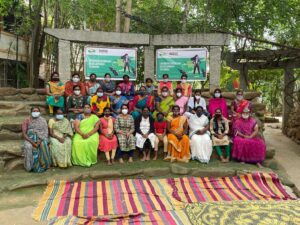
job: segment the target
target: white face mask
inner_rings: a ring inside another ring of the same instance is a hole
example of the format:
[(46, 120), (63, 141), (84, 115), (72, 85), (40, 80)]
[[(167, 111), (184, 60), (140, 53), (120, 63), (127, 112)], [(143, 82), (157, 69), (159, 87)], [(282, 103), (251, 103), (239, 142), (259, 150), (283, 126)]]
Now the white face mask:
[(125, 116), (128, 112), (128, 109), (122, 109), (122, 112)]
[(188, 81), (184, 79), (180, 81), (183, 83), (186, 83)]
[(182, 95), (182, 93), (176, 93), (177, 97), (181, 97)]
[(162, 80), (165, 82), (168, 82), (170, 80), (167, 78)]
[(32, 112), (31, 114), (33, 118), (38, 118), (40, 116), (40, 112)]
[(237, 95), (237, 97), (236, 97), (238, 100), (242, 100), (243, 98), (243, 96), (241, 95)]
[(217, 98), (220, 98), (221, 94), (222, 93), (216, 93), (213, 95)]
[(112, 78), (105, 78), (105, 81), (109, 82), (111, 79)]
[(56, 117), (56, 119), (61, 120), (65, 117), (64, 116), (63, 114), (57, 114)]
[(75, 77), (71, 79), (73, 80), (72, 81), (76, 83), (80, 81), (80, 79), (76, 77)]
[(80, 90), (75, 90), (74, 93), (76, 95), (80, 95)]
[(195, 97), (196, 100), (199, 100), (201, 96), (197, 95)]
[(98, 97), (102, 97), (103, 96), (103, 92), (98, 92), (97, 95)]
[(168, 97), (168, 92), (162, 92), (162, 96), (166, 97), (167, 95)]
[(116, 93), (116, 95), (121, 95), (121, 91), (119, 90), (117, 90)]
[(244, 114), (243, 112), (242, 117), (244, 119), (248, 119), (250, 115), (248, 114)]

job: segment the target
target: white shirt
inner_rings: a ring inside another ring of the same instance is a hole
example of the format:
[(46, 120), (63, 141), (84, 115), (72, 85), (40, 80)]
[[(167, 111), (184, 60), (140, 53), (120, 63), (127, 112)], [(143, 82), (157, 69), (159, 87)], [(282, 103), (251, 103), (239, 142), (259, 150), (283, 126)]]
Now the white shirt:
[(201, 97), (200, 96), (200, 100), (198, 104), (196, 100), (196, 102), (194, 102), (194, 97), (190, 97), (188, 102), (188, 106), (192, 108), (193, 109), (199, 106), (202, 106), (205, 111), (207, 111), (205, 99)]
[(142, 119), (140, 123), (140, 129), (143, 134), (147, 134), (150, 130), (150, 122), (149, 117), (145, 119), (143, 116)]

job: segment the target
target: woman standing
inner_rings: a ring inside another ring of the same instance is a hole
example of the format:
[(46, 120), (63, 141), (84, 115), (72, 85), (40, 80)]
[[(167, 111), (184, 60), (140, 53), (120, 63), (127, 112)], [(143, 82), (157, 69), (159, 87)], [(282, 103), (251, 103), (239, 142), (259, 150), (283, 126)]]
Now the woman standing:
[[(215, 112), (214, 117), (211, 119), (210, 124), (210, 129), (212, 137), (213, 145), (216, 151), (222, 162), (229, 162), (230, 156), (230, 146), (228, 134), (229, 132), (229, 123), (227, 119), (222, 116), (222, 112), (221, 109), (216, 109)], [(224, 147), (226, 152), (226, 156), (225, 159), (222, 153), (221, 147)]]
[[(111, 111), (109, 107), (105, 107), (104, 110), (104, 117), (100, 118), (100, 127), (99, 132), (100, 130), (99, 150), (105, 153), (106, 158), (107, 160), (107, 164), (110, 165), (114, 164), (114, 160), (118, 144), (116, 136), (114, 133), (114, 123), (115, 119), (111, 116)], [(110, 157), (110, 153), (111, 151), (111, 155)]]
[(90, 103), (90, 101), (93, 95), (95, 95), (97, 90), (100, 86), (101, 85), (97, 82), (96, 78), (96, 74), (95, 73), (91, 73), (93, 74), (90, 74), (90, 78), (88, 82), (87, 80), (85, 83), (86, 92), (88, 96), (87, 99), (87, 103)]
[(24, 166), (27, 171), (38, 172), (43, 172), (50, 168), (51, 162), (51, 157), (50, 152), (48, 148), (48, 128), (46, 120), (40, 116), (40, 109), (37, 107), (31, 107), (31, 116), (26, 119), (25, 120), (22, 125), (22, 133), (25, 140), (23, 148), (24, 150)]
[(105, 107), (110, 107), (110, 98), (105, 95), (104, 94), (102, 87), (99, 87), (97, 90), (96, 95), (93, 96), (90, 102), (91, 108), (92, 109), (92, 113), (96, 114), (97, 116), (101, 116)]
[(60, 75), (56, 72), (53, 72), (51, 75), (50, 81), (48, 82), (46, 86), (47, 100), (46, 99), (47, 104), (49, 107), (49, 111), (50, 115), (53, 115), (54, 108), (52, 107), (57, 107), (63, 109), (64, 107), (64, 94), (65, 88), (64, 83), (60, 81), (59, 76)]
[(171, 160), (171, 162), (177, 161), (182, 162), (189, 162), (190, 158), (190, 144), (189, 139), (187, 135), (188, 129), (187, 119), (185, 116), (181, 116), (180, 114), (180, 110), (179, 106), (175, 105), (174, 107), (173, 105), (173, 116), (169, 119), (168, 123), (168, 127), (167, 129), (169, 133), (168, 136), (168, 154), (165, 160)]
[(144, 107), (148, 107), (150, 110), (152, 112), (154, 108), (154, 96), (150, 95), (147, 94), (145, 86), (141, 86), (139, 92), (139, 94), (135, 96), (131, 104), (132, 106), (132, 111), (131, 115), (132, 115), (134, 119), (136, 119), (141, 116), (142, 110)]
[(123, 164), (124, 162), (123, 157), (125, 153), (127, 153), (129, 157), (129, 161), (127, 162), (132, 163), (133, 161), (133, 153), (135, 148), (136, 140), (133, 134), (135, 130), (134, 127), (134, 120), (132, 116), (128, 114), (128, 106), (126, 105), (122, 105), (121, 109), (121, 113), (117, 118), (115, 124), (115, 131), (117, 135), (121, 152), (120, 153), (120, 163)]
[(222, 92), (221, 89), (218, 88), (214, 90), (214, 98), (212, 98), (209, 100), (208, 111), (210, 114), (210, 116), (213, 116), (217, 108), (221, 109), (222, 113), (225, 118), (228, 118), (228, 110), (227, 106), (226, 101), (222, 96)]
[(153, 150), (155, 146), (154, 145), (155, 139), (156, 137), (154, 133), (154, 121), (150, 115), (150, 110), (147, 106), (142, 109), (142, 115), (138, 118), (135, 121), (136, 141), (136, 145), (139, 150), (143, 152), (143, 157), (140, 161), (149, 161), (150, 159), (151, 150)]
[(52, 156), (53, 165), (57, 167), (57, 166), (61, 168), (65, 168), (69, 166), (72, 166), (71, 159), (72, 140), (71, 139), (73, 135), (73, 133), (70, 122), (65, 118), (64, 117), (63, 111), (61, 109), (57, 109), (56, 113), (55, 118), (50, 119), (48, 124), (49, 128), (50, 138), (50, 148)]
[(88, 167), (92, 165), (97, 163), (97, 151), (99, 144), (99, 136), (98, 132), (99, 128), (99, 118), (95, 115), (91, 114), (91, 110), (90, 105), (86, 104), (84, 106), (83, 114), (77, 117), (74, 123), (76, 135), (75, 133), (72, 144), (72, 164), (77, 165)]

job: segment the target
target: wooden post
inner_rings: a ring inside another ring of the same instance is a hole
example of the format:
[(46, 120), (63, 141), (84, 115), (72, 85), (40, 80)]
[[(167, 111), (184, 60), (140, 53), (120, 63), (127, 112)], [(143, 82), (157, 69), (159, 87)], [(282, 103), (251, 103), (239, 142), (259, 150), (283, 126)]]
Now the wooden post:
[(248, 76), (248, 70), (247, 66), (243, 64), (240, 70), (240, 77), (239, 75), (240, 83), (240, 89), (244, 90), (245, 92), (248, 88), (247, 82), (248, 78), (247, 80)]

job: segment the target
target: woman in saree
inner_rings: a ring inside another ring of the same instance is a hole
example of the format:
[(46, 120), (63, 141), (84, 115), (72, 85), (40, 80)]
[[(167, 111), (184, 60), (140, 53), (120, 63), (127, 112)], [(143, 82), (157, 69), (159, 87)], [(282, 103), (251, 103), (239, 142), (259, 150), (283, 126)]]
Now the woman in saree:
[(104, 76), (104, 80), (100, 81), (100, 84), (103, 90), (105, 95), (108, 96), (109, 96), (109, 98), (115, 94), (116, 85), (115, 81), (112, 81), (111, 79), (111, 75), (108, 73), (107, 72)]
[(163, 89), (165, 86), (169, 91), (171, 96), (173, 96), (173, 90), (172, 81), (169, 81), (169, 75), (167, 74), (163, 74), (163, 80), (159, 82), (158, 89), (158, 94), (159, 96), (162, 95)]
[(182, 89), (180, 88), (176, 88), (175, 92), (176, 94), (174, 98), (175, 98), (175, 105), (178, 105), (180, 108), (180, 115), (183, 115), (185, 112), (187, 107), (187, 103), (189, 98), (183, 95), (182, 94)]
[(258, 136), (259, 129), (256, 121), (250, 114), (250, 109), (246, 108), (242, 111), (241, 118), (236, 119), (234, 126), (234, 133), (233, 144), (232, 157), (237, 160), (243, 163), (254, 163), (258, 165), (258, 167), (262, 167), (261, 164), (264, 161), (266, 153), (266, 146), (262, 138)]
[(77, 165), (86, 167), (90, 167), (92, 165), (97, 163), (97, 152), (99, 144), (99, 136), (98, 132), (99, 128), (99, 118), (95, 115), (91, 113), (91, 108), (89, 104), (85, 104), (83, 112), (80, 116), (78, 116), (74, 123), (75, 129), (75, 134), (73, 138), (72, 147), (72, 161), (73, 165)]
[(163, 87), (162, 90), (161, 96), (156, 100), (156, 110), (153, 114), (153, 118), (156, 118), (158, 112), (163, 113), (165, 118), (169, 118), (172, 114), (172, 108), (175, 103), (174, 100), (173, 95), (172, 97), (169, 93), (169, 89), (167, 87)]
[(75, 86), (79, 86), (81, 94), (83, 95), (81, 96), (85, 96), (86, 94), (86, 89), (84, 83), (80, 81), (80, 77), (79, 74), (76, 73), (72, 75), (72, 79), (71, 80), (66, 82), (65, 85), (65, 96), (68, 97), (73, 95), (74, 93), (74, 88)]
[(96, 74), (95, 73), (91, 73), (93, 74), (90, 74), (90, 79), (87, 81), (85, 81), (85, 85), (86, 91), (88, 97), (87, 98), (87, 103), (90, 103), (91, 98), (96, 94), (97, 90), (100, 86), (101, 85), (97, 82), (96, 78)]
[(103, 90), (102, 87), (99, 87), (97, 90), (96, 95), (94, 95), (91, 99), (90, 103), (92, 111), (92, 113), (96, 114), (97, 116), (101, 116), (105, 107), (110, 107), (110, 101), (109, 97), (105, 95)]
[(147, 107), (151, 110), (149, 111), (152, 112), (154, 108), (154, 96), (148, 94), (145, 86), (141, 86), (139, 92), (139, 94), (135, 96), (131, 104), (130, 104), (132, 109), (130, 109), (132, 115), (134, 119), (136, 119), (140, 117), (142, 113), (142, 109), (145, 107)]
[[(116, 152), (116, 150), (118, 146), (117, 138), (115, 134), (114, 133), (114, 124), (115, 120), (111, 115), (111, 111), (109, 107), (105, 107), (107, 108), (104, 108), (104, 117), (100, 118), (100, 124), (99, 122), (100, 127), (99, 129), (100, 133), (99, 148), (100, 151), (104, 152), (107, 160), (107, 164), (110, 165), (114, 164), (114, 160)], [(110, 154), (111, 151), (111, 156)]]
[(195, 114), (190, 117), (189, 121), (190, 135), (189, 133), (192, 158), (193, 160), (197, 160), (201, 162), (202, 163), (207, 163), (210, 161), (210, 157), (212, 153), (212, 142), (210, 138), (209, 127), (209, 121), (207, 117), (205, 116), (204, 111), (202, 106), (197, 106)]
[(71, 159), (72, 140), (71, 139), (73, 135), (73, 132), (69, 120), (65, 118), (62, 110), (61, 109), (57, 109), (55, 117), (50, 119), (48, 124), (49, 128), (50, 138), (50, 147), (52, 158), (53, 165), (56, 167), (65, 168), (72, 166)]
[(51, 165), (51, 157), (50, 152), (48, 148), (48, 128), (46, 120), (40, 116), (40, 109), (37, 107), (31, 107), (31, 116), (26, 119), (25, 120), (22, 125), (22, 133), (25, 140), (23, 148), (24, 152), (24, 166), (27, 171), (38, 172), (45, 172)]
[(121, 112), (121, 108), (123, 104), (125, 104), (127, 105), (129, 101), (128, 101), (126, 97), (122, 95), (122, 92), (120, 87), (117, 87), (114, 96), (111, 96), (111, 104), (113, 113), (113, 117), (116, 118)]
[(121, 89), (123, 97), (124, 96), (128, 99), (126, 100), (131, 100), (133, 99), (135, 94), (134, 85), (129, 79), (130, 79), (128, 75), (125, 74), (123, 77), (123, 82), (122, 82), (118, 85)]
[(173, 113), (172, 117), (168, 120), (168, 125), (167, 129), (169, 133), (168, 136), (168, 154), (165, 160), (169, 160), (172, 162), (176, 161), (181, 162), (189, 162), (190, 158), (190, 142), (188, 136), (187, 137), (188, 129), (187, 119), (185, 116), (181, 116), (180, 113), (180, 107), (176, 105), (175, 104), (172, 108)]
[(59, 76), (60, 75), (56, 72), (53, 72), (51, 75), (50, 81), (47, 83), (46, 87), (47, 99), (46, 101), (49, 108), (49, 114), (52, 115), (53, 115), (54, 107), (64, 109), (64, 102), (65, 104), (64, 97), (64, 92), (65, 88), (64, 83), (60, 81)]
[(181, 81), (177, 84), (176, 89), (180, 88), (182, 91), (182, 95), (189, 98), (191, 96), (192, 92), (192, 85), (188, 83), (187, 82), (187, 74), (186, 76), (185, 74), (181, 76)]
[(135, 130), (134, 125), (134, 121), (133, 117), (129, 114), (128, 113), (128, 106), (126, 105), (122, 105), (121, 109), (121, 113), (117, 118), (115, 122), (115, 131), (117, 135), (120, 149), (120, 163), (123, 164), (124, 162), (123, 157), (125, 153), (127, 154), (129, 158), (128, 162), (131, 163), (133, 162), (133, 154), (136, 144), (136, 139), (134, 135), (133, 134)]
[(210, 116), (213, 116), (215, 112), (216, 109), (219, 108), (221, 109), (222, 113), (225, 118), (228, 118), (228, 110), (226, 100), (222, 97), (222, 93), (221, 89), (218, 88), (214, 90), (214, 97), (209, 100), (208, 109), (208, 113), (209, 111)]

